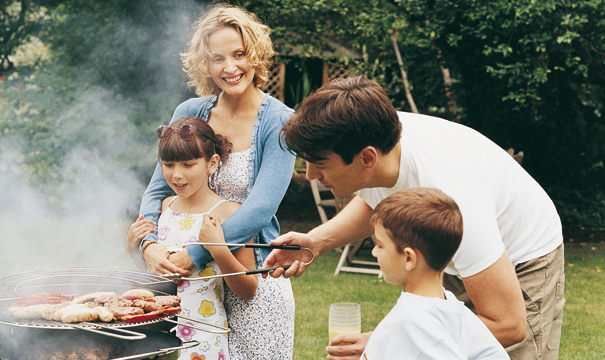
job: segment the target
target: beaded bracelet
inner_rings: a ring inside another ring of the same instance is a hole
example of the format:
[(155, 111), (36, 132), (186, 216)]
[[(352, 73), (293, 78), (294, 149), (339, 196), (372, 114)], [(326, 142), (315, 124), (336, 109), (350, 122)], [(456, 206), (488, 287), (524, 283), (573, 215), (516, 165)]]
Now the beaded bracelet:
[(151, 244), (156, 243), (156, 242), (148, 240), (145, 240), (143, 245), (142, 245), (140, 253), (142, 257), (144, 253), (144, 252), (148, 246), (149, 247)]

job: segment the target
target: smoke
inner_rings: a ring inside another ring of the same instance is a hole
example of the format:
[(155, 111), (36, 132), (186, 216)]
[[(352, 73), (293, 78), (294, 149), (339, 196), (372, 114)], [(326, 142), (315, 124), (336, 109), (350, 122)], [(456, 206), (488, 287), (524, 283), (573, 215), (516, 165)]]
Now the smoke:
[[(155, 126), (169, 121), (169, 116), (181, 100), (185, 85), (177, 55), (186, 46), (188, 28), (204, 8), (186, 2), (165, 15), (167, 20), (162, 37), (155, 40), (154, 48), (149, 51), (149, 61), (158, 71), (154, 87), (149, 90), (145, 99), (128, 99), (102, 87), (94, 86), (82, 86), (53, 122), (54, 130), (63, 140), (61, 157), (52, 164), (58, 177), (33, 181), (31, 172), (23, 164), (24, 154), (33, 150), (29, 139), (11, 134), (0, 134), (0, 276), (37, 268), (54, 268), (81, 267), (136, 269), (135, 265), (126, 252), (125, 241), (128, 228), (137, 215), (141, 198), (157, 158)], [(150, 119), (149, 124), (135, 125), (133, 119), (140, 119), (150, 101), (159, 103), (162, 118)], [(125, 22), (120, 32), (126, 41), (145, 37), (145, 28)], [(90, 53), (99, 54), (113, 50), (109, 47), (92, 49)], [(148, 174), (142, 177), (139, 169), (144, 169)], [(157, 48), (162, 49), (162, 56), (158, 57)], [(60, 96), (57, 92), (57, 101), (65, 102)], [(40, 96), (49, 96), (48, 92), (40, 92)], [(53, 103), (46, 99), (39, 104)]]

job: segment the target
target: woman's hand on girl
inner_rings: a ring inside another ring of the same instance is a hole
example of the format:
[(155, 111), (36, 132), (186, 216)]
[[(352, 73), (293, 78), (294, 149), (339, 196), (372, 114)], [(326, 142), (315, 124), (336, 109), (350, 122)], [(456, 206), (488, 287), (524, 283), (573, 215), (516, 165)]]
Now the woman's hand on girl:
[(155, 223), (152, 220), (146, 219), (145, 220), (143, 215), (139, 215), (139, 216), (135, 221), (130, 227), (127, 235), (126, 244), (127, 249), (130, 254), (136, 253), (138, 256), (139, 245), (141, 240), (150, 233), (155, 231), (156, 229)]
[(171, 254), (163, 250), (169, 246), (161, 245), (156, 243), (148, 246), (144, 251), (143, 256), (147, 264), (148, 271), (152, 273), (159, 274), (179, 273), (184, 276), (188, 276), (192, 273), (187, 269), (181, 268), (168, 259)]

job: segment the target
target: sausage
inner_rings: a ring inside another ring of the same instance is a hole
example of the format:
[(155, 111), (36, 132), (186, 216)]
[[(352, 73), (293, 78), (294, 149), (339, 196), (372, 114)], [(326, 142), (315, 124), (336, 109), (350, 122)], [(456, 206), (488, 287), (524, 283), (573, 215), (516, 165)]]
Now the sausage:
[(17, 307), (13, 313), (13, 317), (20, 319), (37, 319), (42, 318), (41, 311), (45, 308), (51, 306), (47, 304), (39, 304), (37, 305), (25, 306), (21, 307)]
[(108, 308), (102, 307), (99, 306), (92, 309), (92, 310), (96, 311), (98, 315), (98, 319), (103, 322), (110, 322), (114, 320), (114, 318), (113, 314)]
[(118, 295), (114, 292), (93, 292), (95, 293), (90, 293), (79, 297), (72, 300), (71, 304), (82, 304), (93, 300), (98, 297), (106, 295), (111, 295), (113, 296)]
[(66, 323), (73, 323), (91, 321), (96, 321), (99, 317), (99, 313), (91, 308), (86, 307), (84, 308), (73, 308), (65, 311), (61, 317), (61, 322)]
[(154, 297), (154, 293), (149, 290), (145, 289), (130, 289), (122, 294), (122, 296), (139, 298), (142, 297)]
[(56, 311), (68, 305), (69, 304), (59, 304), (55, 305), (51, 305), (47, 307), (43, 308), (40, 314), (43, 319), (49, 320), (53, 320), (53, 316)]
[(15, 312), (19, 309), (23, 307), (21, 306), (12, 306), (8, 308), (8, 312), (9, 314), (14, 316)]
[(57, 310), (53, 313), (53, 320), (56, 321), (61, 321), (63, 314), (72, 310), (81, 309), (89, 309), (87, 305), (83, 304), (72, 304), (67, 306), (66, 306)]

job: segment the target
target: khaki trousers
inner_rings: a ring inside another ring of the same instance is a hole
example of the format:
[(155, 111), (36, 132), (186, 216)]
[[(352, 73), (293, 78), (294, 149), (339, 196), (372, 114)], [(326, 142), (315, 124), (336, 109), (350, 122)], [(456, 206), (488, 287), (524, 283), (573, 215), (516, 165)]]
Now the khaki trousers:
[[(558, 356), (562, 324), (564, 301), (564, 285), (565, 281), (564, 268), (564, 248), (562, 243), (558, 248), (546, 255), (517, 265), (515, 269), (522, 290), (527, 312), (527, 334), (525, 339), (520, 343), (511, 346), (506, 349), (512, 360), (556, 360)], [(461, 279), (455, 276), (444, 274), (444, 287), (450, 291), (472, 311), (478, 313), (467, 294)]]

